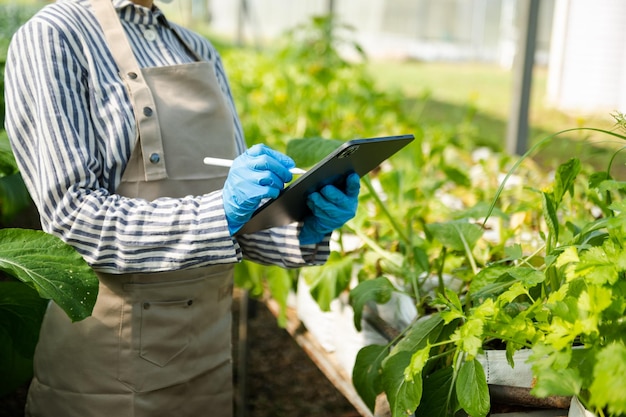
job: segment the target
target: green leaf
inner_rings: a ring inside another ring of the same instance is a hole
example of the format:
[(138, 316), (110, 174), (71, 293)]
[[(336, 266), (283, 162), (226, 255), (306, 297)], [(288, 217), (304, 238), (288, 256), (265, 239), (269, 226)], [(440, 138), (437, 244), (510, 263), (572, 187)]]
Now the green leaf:
[(21, 282), (13, 281), (0, 282), (0, 331), (10, 335), (13, 343), (20, 352), (27, 357), (31, 357), (34, 353), (34, 349), (38, 338), (39, 330), (48, 301), (41, 298), (37, 292), (30, 286)]
[(548, 193), (543, 192), (542, 194), (543, 215), (549, 230), (554, 240), (558, 239), (559, 230), (559, 226), (557, 214), (556, 209), (556, 203), (552, 195)]
[(515, 282), (508, 290), (501, 294), (498, 298), (499, 301), (504, 302), (504, 305), (511, 303), (516, 298), (521, 295), (527, 295), (528, 292), (524, 285), (519, 282)]
[(590, 174), (588, 182), (589, 188), (598, 188), (602, 182), (609, 179), (610, 178), (607, 172), (606, 171), (602, 171), (600, 172), (595, 172)]
[(32, 359), (37, 341), (42, 320), (48, 301), (41, 298), (33, 288), (21, 282), (0, 282), (0, 368), (2, 375), (0, 379), (0, 396), (11, 392), (32, 378)]
[(508, 218), (508, 215), (498, 208), (493, 208), (490, 213), (491, 208), (489, 203), (482, 201), (472, 207), (459, 213), (458, 218), (475, 219), (482, 219), (488, 216), (493, 216), (504, 219)]
[(485, 374), (482, 366), (478, 360), (475, 359), (463, 362), (458, 372), (455, 389), (460, 406), (472, 417), (484, 417), (489, 413), (490, 407), (490, 399), (488, 387)]
[(98, 279), (95, 273), (88, 265), (76, 250), (59, 239), (41, 231), (21, 229), (0, 229), (0, 270), (34, 287), (41, 297), (54, 300), (68, 315), (72, 321), (82, 320), (90, 315), (96, 300), (98, 291)]
[(546, 369), (539, 371), (534, 369), (536, 377), (536, 383), (530, 393), (538, 397), (546, 397), (554, 395), (567, 396), (578, 395), (580, 392), (582, 379), (578, 371), (570, 368), (560, 369)]
[(0, 217), (3, 223), (9, 222), (29, 207), (31, 199), (21, 176), (18, 172), (17, 173), (0, 178)]
[[(615, 260), (609, 257), (603, 247), (593, 247), (586, 251), (580, 255), (580, 262), (576, 265), (575, 274), (578, 277), (583, 277), (588, 282), (593, 284), (600, 285), (607, 283), (612, 284), (616, 282), (619, 276), (616, 266)], [(607, 243), (609, 246), (611, 243)]]
[(267, 266), (266, 269), (268, 286), (271, 296), (278, 304), (280, 308), (277, 319), (277, 322), (279, 326), (284, 328), (287, 324), (287, 303), (289, 294), (293, 286), (294, 280), (293, 280), (289, 270), (276, 266)]
[(507, 260), (518, 260), (522, 258), (523, 256), (523, 250), (521, 245), (519, 244), (514, 244), (512, 245), (504, 248), (504, 252), (507, 256)]
[(514, 268), (511, 268), (508, 272), (515, 280), (521, 282), (527, 287), (531, 287), (544, 281), (546, 278), (544, 273), (533, 268), (525, 267), (518, 267)]
[(424, 347), (428, 341), (434, 342), (439, 336), (445, 323), (439, 314), (433, 314), (433, 315), (419, 319), (409, 328), (403, 337), (392, 350), (390, 357), (401, 352), (407, 352), (412, 353)]
[(421, 375), (406, 375), (405, 370), (410, 362), (412, 354), (409, 352), (404, 351), (400, 353), (389, 357), (383, 362), (382, 377), (381, 381), (388, 399), (393, 417), (404, 416), (411, 416), (420, 403), (422, 394), (422, 379)]
[(469, 291), (472, 297), (476, 297), (481, 298), (493, 295), (496, 295), (508, 287), (512, 281), (511, 277), (508, 273), (512, 267), (506, 266), (492, 266), (482, 269), (471, 281)]
[(536, 381), (535, 385), (530, 393), (541, 398), (553, 395), (571, 396), (579, 394), (583, 383), (583, 379), (580, 374), (578, 369), (569, 368), (572, 359), (571, 344), (562, 351), (557, 350), (552, 346), (541, 343), (534, 345), (530, 361)]
[(415, 352), (412, 356), (409, 365), (405, 370), (405, 378), (413, 378), (421, 375), (423, 369), (430, 357), (431, 344), (427, 344), (425, 347)]
[(469, 177), (464, 172), (459, 169), (455, 167), (450, 166), (446, 166), (440, 167), (445, 174), (448, 179), (456, 184), (460, 186), (467, 187), (471, 187), (471, 181)]
[(4, 131), (0, 131), (0, 177), (17, 173), (18, 169), (16, 161), (12, 151), (8, 137)]
[(363, 309), (366, 304), (371, 301), (381, 304), (387, 303), (390, 299), (395, 289), (392, 283), (386, 277), (380, 277), (375, 279), (363, 281), (350, 291), (350, 304), (352, 305), (354, 312), (354, 322), (355, 328), (359, 331), (361, 331), (361, 322)]
[(465, 251), (466, 243), (471, 251), (482, 234), (482, 230), (478, 225), (462, 220), (455, 220), (447, 222), (428, 224), (426, 227), (431, 234), (445, 246), (452, 250), (459, 251)]
[(626, 411), (626, 347), (621, 343), (612, 343), (604, 348), (596, 355), (597, 361), (593, 372), (594, 378), (589, 390), (591, 394), (591, 404), (600, 408), (608, 407), (609, 412), (613, 415), (623, 415)]
[(463, 307), (461, 303), (460, 299), (457, 293), (448, 288), (444, 288), (444, 292), (445, 298), (444, 300), (446, 305), (447, 305), (453, 310), (460, 311), (458, 312), (463, 312)]
[(380, 379), (382, 362), (386, 357), (389, 352), (388, 346), (370, 345), (363, 348), (358, 352), (353, 369), (352, 379), (354, 387), (358, 393), (370, 410), (374, 411), (375, 407), (376, 398), (383, 390)]
[(330, 305), (331, 301), (337, 298), (339, 294), (348, 287), (352, 273), (353, 261), (351, 257), (343, 257), (337, 252), (332, 252), (325, 265), (305, 268), (302, 271), (302, 275), (310, 287), (310, 293), (323, 311), (330, 311)]
[(427, 346), (430, 341), (436, 341), (443, 329), (443, 319), (437, 314), (420, 319), (409, 328), (404, 336), (392, 350), (382, 364), (382, 384), (392, 408), (393, 416), (410, 415), (419, 404), (421, 398), (422, 380), (421, 376), (407, 371), (411, 364), (413, 353)]
[(554, 198), (555, 208), (558, 208), (566, 192), (571, 191), (573, 188), (574, 182), (581, 169), (580, 161), (576, 158), (572, 158), (567, 162), (559, 166), (555, 175)]
[(475, 357), (482, 347), (483, 342), (484, 320), (472, 316), (462, 325), (458, 328), (456, 330), (450, 338), (450, 340), (454, 341), (460, 349), (467, 353), (471, 357)]
[(417, 416), (440, 417), (449, 417), (457, 406), (457, 400), (454, 390), (451, 389), (454, 375), (452, 367), (446, 367), (440, 369), (423, 379), (423, 392), (421, 401), (415, 415)]
[(248, 260), (243, 260), (243, 261), (235, 265), (234, 280), (237, 287), (247, 290), (252, 297), (259, 297), (263, 295), (265, 290), (265, 266)]

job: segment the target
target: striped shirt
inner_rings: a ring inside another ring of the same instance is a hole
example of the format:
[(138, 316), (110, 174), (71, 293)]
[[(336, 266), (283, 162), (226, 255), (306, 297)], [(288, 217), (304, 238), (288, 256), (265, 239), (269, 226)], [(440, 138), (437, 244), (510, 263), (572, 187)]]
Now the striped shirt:
[[(299, 245), (297, 223), (235, 238), (229, 235), (223, 207), (221, 190), (199, 196), (178, 199), (163, 198), (152, 201), (128, 198), (115, 194), (133, 146), (136, 130), (131, 103), (88, 0), (60, 0), (45, 7), (15, 33), (10, 45), (5, 70), (6, 128), (22, 175), (40, 214), (43, 229), (75, 247), (95, 270), (112, 273), (157, 272), (235, 262), (245, 258), (261, 263), (292, 267), (323, 263), (329, 254), (328, 239), (318, 245)], [(126, 0), (112, 0), (140, 67), (166, 66), (187, 63), (194, 60), (164, 22), (158, 9), (152, 11)], [(206, 38), (169, 22), (200, 57), (214, 63), (218, 81), (234, 116), (236, 146), (239, 152), (245, 151), (245, 142), (223, 66), (217, 52)], [(157, 33), (156, 39), (145, 39), (144, 32), (149, 27)]]

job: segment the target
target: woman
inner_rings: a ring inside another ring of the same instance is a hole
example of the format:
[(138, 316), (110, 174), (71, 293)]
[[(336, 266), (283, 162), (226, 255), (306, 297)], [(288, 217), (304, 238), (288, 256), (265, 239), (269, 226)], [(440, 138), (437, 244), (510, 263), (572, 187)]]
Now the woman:
[[(359, 191), (358, 175), (349, 176), (345, 191), (329, 186), (308, 198), (313, 214), (299, 224), (233, 237), (263, 199), (276, 197), (291, 176), (292, 159), (260, 144), (247, 149), (219, 55), (205, 38), (167, 21), (151, 0), (61, 0), (44, 8), (13, 36), (5, 68), (6, 126), (22, 175), (37, 206), (44, 230), (72, 244), (100, 276), (99, 296), (91, 317), (75, 324), (52, 302), (45, 316), (35, 356), (35, 375), (28, 394), (28, 416), (151, 416), (232, 415), (232, 383), (230, 349), (230, 314), (233, 265), (244, 257), (261, 263), (293, 267), (323, 263), (327, 260), (329, 234), (354, 215)], [(236, 158), (231, 169), (204, 166), (202, 157)]]

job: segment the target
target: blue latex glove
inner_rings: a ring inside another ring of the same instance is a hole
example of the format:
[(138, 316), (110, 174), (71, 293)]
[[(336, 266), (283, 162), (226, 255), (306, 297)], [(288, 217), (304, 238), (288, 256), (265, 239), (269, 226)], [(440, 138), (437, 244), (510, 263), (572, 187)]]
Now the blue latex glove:
[(223, 201), (226, 218), (231, 236), (235, 233), (247, 222), (263, 200), (269, 198), (276, 198), (284, 187), (285, 183), (292, 180), (292, 175), (288, 169), (295, 167), (295, 163), (291, 158), (264, 145), (260, 144), (253, 146), (233, 161), (223, 188)]
[(304, 219), (303, 226), (300, 232), (299, 239), (301, 244), (311, 244), (321, 242), (327, 234), (342, 226), (349, 220), (355, 216), (358, 203), (358, 197), (360, 189), (360, 178), (358, 174), (352, 173), (346, 179), (345, 192), (332, 185), (327, 185), (320, 190), (309, 195), (307, 202), (308, 207), (312, 210), (312, 215)]

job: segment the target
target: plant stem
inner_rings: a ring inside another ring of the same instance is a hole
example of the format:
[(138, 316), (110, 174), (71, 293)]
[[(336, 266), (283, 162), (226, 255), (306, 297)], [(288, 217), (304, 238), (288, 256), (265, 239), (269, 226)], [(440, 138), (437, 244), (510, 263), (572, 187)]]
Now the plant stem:
[(509, 170), (497, 190), (487, 213), (483, 221), (483, 228), (490, 217), (501, 194), (504, 188), (506, 183), (523, 161), (532, 154), (539, 148), (555, 137), (562, 134), (574, 131), (582, 131), (586, 130), (598, 132), (613, 136), (626, 141), (626, 136), (618, 134), (619, 133), (597, 128), (593, 128), (580, 127), (576, 128), (565, 129), (550, 135), (543, 138), (534, 145), (516, 161), (512, 168)]
[(439, 293), (444, 294), (445, 292), (445, 285), (443, 279), (443, 273), (446, 256), (447, 252), (447, 248), (444, 246), (441, 253), (439, 257), (440, 258), (439, 267), (437, 273), (439, 289)]
[[(353, 228), (347, 225), (345, 226), (347, 227), (361, 239), (362, 239), (364, 243), (368, 245), (368, 246), (382, 257), (393, 263), (396, 263), (388, 256), (388, 252), (379, 246), (374, 240), (370, 238), (358, 228)], [(402, 265), (395, 264), (399, 267)]]
[(465, 237), (459, 229), (457, 225), (455, 224), (454, 226), (463, 244), (466, 255), (472, 269), (473, 274), (475, 275), (478, 273), (478, 269), (474, 258), (471, 250), (469, 246)]
[(363, 178), (363, 182), (366, 186), (377, 204), (382, 212), (388, 219), (400, 238), (408, 247), (412, 244), (402, 229), (393, 216), (389, 211), (386, 206), (383, 202), (371, 183), (371, 180), (367, 176)]

